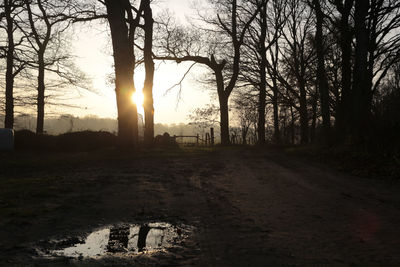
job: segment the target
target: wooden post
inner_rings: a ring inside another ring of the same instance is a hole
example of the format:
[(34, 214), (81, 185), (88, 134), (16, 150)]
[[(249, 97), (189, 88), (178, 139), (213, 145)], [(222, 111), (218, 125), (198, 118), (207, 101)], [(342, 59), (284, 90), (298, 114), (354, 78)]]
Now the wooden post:
[(214, 146), (214, 128), (210, 128), (210, 132), (211, 138), (210, 136), (211, 142), (211, 146)]
[(199, 146), (199, 134), (197, 134), (196, 139), (196, 145)]

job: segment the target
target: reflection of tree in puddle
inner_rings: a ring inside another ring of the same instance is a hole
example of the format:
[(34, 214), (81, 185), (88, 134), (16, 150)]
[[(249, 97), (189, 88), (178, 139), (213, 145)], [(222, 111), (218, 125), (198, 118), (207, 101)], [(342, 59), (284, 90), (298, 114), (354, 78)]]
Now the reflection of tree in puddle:
[(138, 252), (142, 252), (152, 248), (154, 249), (163, 245), (164, 241), (164, 235), (165, 227), (161, 227), (157, 225), (153, 225), (153, 227), (150, 227), (149, 224), (143, 224), (139, 227), (119, 226), (115, 226), (110, 229), (109, 239), (107, 246), (107, 252), (114, 253), (118, 252), (122, 252), (133, 251), (137, 249)]
[(114, 227), (110, 228), (109, 241), (108, 239), (107, 251), (112, 253), (117, 252), (124, 252), (128, 250), (128, 244), (130, 231), (130, 227), (128, 226), (124, 226), (120, 227)]
[(143, 250), (146, 246), (146, 242), (147, 236), (150, 230), (150, 228), (146, 223), (145, 225), (141, 225), (140, 230), (139, 228), (138, 239), (137, 245), (139, 253), (140, 252), (144, 251)]
[(119, 256), (134, 254), (138, 252), (150, 252), (159, 251), (171, 246), (185, 236), (182, 236), (182, 227), (178, 228), (168, 223), (160, 222), (155, 222), (140, 225), (134, 224), (126, 224), (104, 228), (90, 233), (84, 241), (79, 243), (70, 242), (72, 246), (65, 248), (64, 241), (55, 241), (56, 247), (57, 245), (61, 248), (50, 251), (50, 254), (59, 256), (76, 257), (96, 257), (113, 254)]

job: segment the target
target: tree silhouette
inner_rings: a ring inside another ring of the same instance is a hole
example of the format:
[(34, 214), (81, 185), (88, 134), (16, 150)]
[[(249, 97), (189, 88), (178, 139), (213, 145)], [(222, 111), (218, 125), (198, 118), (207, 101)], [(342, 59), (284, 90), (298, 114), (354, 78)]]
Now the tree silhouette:
[(150, 0), (143, 0), (144, 33), (144, 49), (143, 47), (145, 70), (145, 78), (143, 90), (144, 98), (144, 110), (145, 122), (144, 141), (146, 145), (152, 145), (154, 140), (154, 117), (153, 94), (154, 67), (153, 56), (153, 48), (152, 50), (153, 42), (153, 19), (152, 10), (150, 4)]
[[(234, 0), (228, 0), (226, 1), (217, 1), (218, 6), (224, 14), (217, 14), (215, 19), (203, 18), (206, 23), (208, 22), (215, 27), (212, 31), (227, 35), (227, 41), (220, 41), (219, 46), (227, 44), (231, 45), (232, 52), (228, 52), (228, 57), (218, 61), (216, 53), (222, 51), (207, 51), (208, 56), (199, 55), (199, 46), (196, 42), (196, 39), (186, 32), (182, 37), (178, 36), (182, 34), (182, 29), (176, 28), (173, 30), (169, 29), (170, 25), (165, 24), (167, 32), (170, 31), (162, 45), (162, 50), (165, 55), (158, 55), (154, 58), (161, 60), (173, 60), (179, 63), (185, 61), (192, 61), (209, 67), (214, 73), (215, 82), (217, 90), (220, 112), (221, 144), (226, 145), (230, 143), (229, 138), (229, 114), (228, 101), (238, 79), (240, 69), (241, 55), (241, 48), (244, 42), (245, 35), (250, 25), (255, 18), (258, 12), (258, 8), (251, 13), (250, 17), (246, 17), (244, 22), (238, 9), (238, 1)], [(190, 49), (183, 49), (179, 46), (185, 41), (190, 42), (186, 47)], [(240, 2), (240, 7), (245, 3)], [(227, 61), (232, 58), (232, 62)]]
[(318, 87), (319, 91), (320, 98), (320, 102), (322, 114), (322, 123), (325, 137), (329, 133), (330, 127), (330, 111), (329, 102), (330, 104), (329, 90), (325, 67), (325, 54), (324, 56), (326, 50), (324, 44), (323, 27), (325, 16), (322, 7), (319, 0), (313, 0), (312, 3), (309, 3), (312, 7), (314, 11), (316, 19), (316, 26), (315, 43), (318, 63), (317, 72)]
[(139, 25), (140, 15), (143, 9), (142, 3), (135, 18), (133, 14), (133, 7), (128, 0), (106, 0), (105, 3), (107, 10), (107, 17), (110, 27), (113, 47), (114, 57), (116, 95), (118, 112), (118, 133), (120, 146), (125, 147), (135, 147), (138, 143), (138, 122), (137, 107), (131, 100), (131, 96), (136, 90), (133, 78), (136, 61), (134, 51), (134, 45), (135, 31)]
[(37, 73), (37, 95), (36, 99), (37, 111), (37, 116), (36, 133), (41, 134), (44, 132), (44, 124), (46, 96), (46, 89), (50, 80), (46, 76), (50, 74), (56, 76), (60, 79), (57, 83), (58, 88), (65, 84), (69, 86), (85, 86), (85, 77), (74, 65), (70, 60), (71, 56), (68, 52), (62, 52), (62, 46), (64, 45), (63, 34), (70, 25), (68, 17), (64, 15), (70, 13), (69, 2), (59, 4), (56, 0), (36, 0), (34, 1), (25, 1), (24, 4), (27, 20), (25, 27), (19, 27), (27, 39), (31, 50), (26, 52), (29, 56), (26, 62), (28, 67)]
[(15, 39), (18, 38), (15, 34), (18, 29), (17, 21), (19, 20), (18, 16), (22, 11), (23, 1), (11, 0), (4, 0), (2, 5), (0, 6), (2, 11), (0, 14), (0, 28), (5, 30), (7, 38), (6, 44), (0, 47), (0, 57), (6, 59), (5, 89), (5, 116), (4, 127), (12, 129), (14, 126), (14, 82), (15, 78), (24, 68), (26, 64), (20, 57), (21, 50), (17, 51), (17, 47), (23, 43), (23, 38)]

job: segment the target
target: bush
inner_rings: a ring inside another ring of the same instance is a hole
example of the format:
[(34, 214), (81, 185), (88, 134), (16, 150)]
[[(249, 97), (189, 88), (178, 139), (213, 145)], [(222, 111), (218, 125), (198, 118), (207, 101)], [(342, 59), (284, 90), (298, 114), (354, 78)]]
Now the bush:
[(372, 122), (373, 126), (373, 130), (371, 143), (378, 152), (388, 153), (392, 155), (399, 156), (400, 152), (400, 139), (398, 138), (400, 134), (400, 90), (398, 89), (396, 90), (391, 90), (388, 92), (377, 101), (374, 106), (374, 114)]
[(115, 146), (117, 142), (117, 137), (114, 135), (108, 132), (99, 131), (99, 132), (90, 131), (74, 132), (62, 134), (57, 136), (47, 135), (38, 135), (28, 130), (15, 131), (15, 150), (32, 150), (45, 151), (68, 152), (73, 152), (90, 151)]

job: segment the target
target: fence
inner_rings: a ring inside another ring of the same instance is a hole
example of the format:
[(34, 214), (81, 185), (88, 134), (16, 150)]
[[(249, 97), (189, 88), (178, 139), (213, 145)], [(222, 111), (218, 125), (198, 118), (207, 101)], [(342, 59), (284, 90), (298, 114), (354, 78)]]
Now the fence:
[[(214, 129), (212, 128), (210, 128), (210, 133), (206, 133), (205, 136), (200, 137), (200, 135), (199, 134), (195, 135), (175, 135), (173, 136), (174, 140), (176, 143), (190, 146), (201, 146), (199, 145), (208, 146), (212, 146), (215, 144), (214, 133)], [(184, 139), (194, 140), (194, 142), (183, 142)]]

